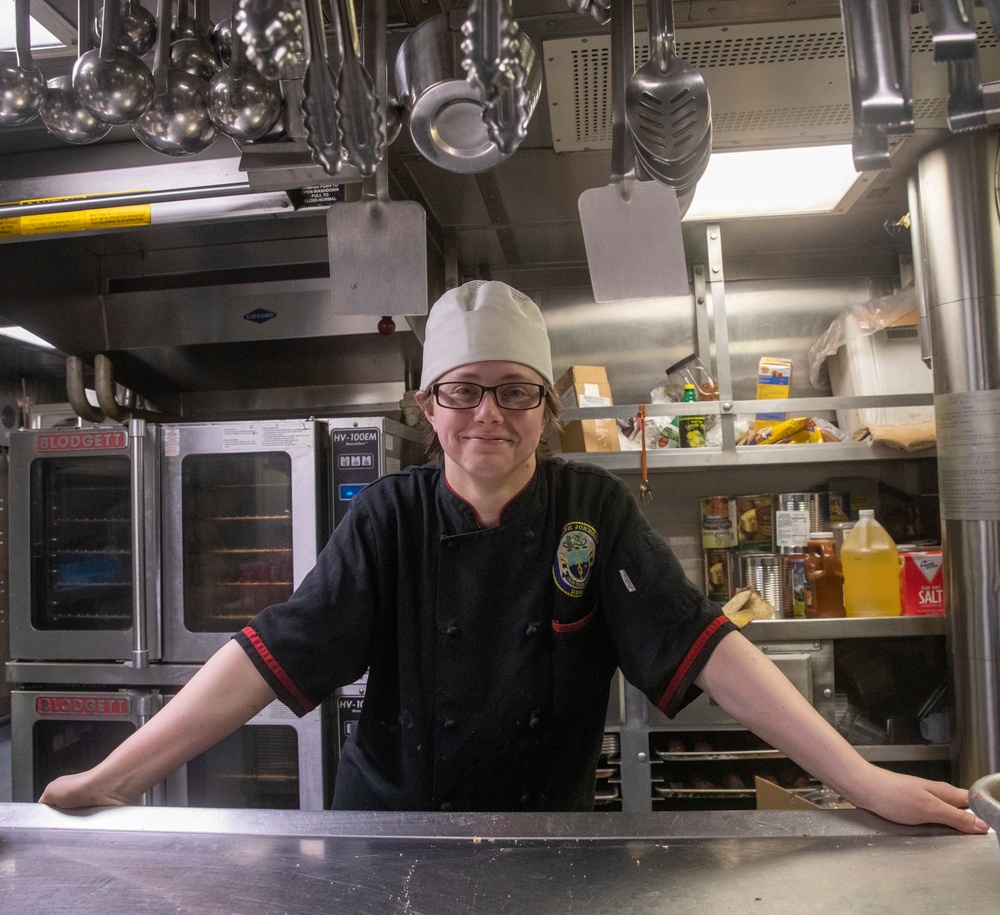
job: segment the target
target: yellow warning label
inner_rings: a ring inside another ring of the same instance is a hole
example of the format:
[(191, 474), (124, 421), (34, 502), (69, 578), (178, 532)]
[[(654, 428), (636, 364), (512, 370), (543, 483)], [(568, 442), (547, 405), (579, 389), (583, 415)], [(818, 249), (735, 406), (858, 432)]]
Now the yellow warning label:
[[(114, 206), (50, 214), (18, 216), (0, 219), (0, 238), (80, 231), (150, 225), (151, 205)], [(86, 196), (43, 200), (21, 201), (25, 204), (72, 199), (79, 199), (85, 204)]]

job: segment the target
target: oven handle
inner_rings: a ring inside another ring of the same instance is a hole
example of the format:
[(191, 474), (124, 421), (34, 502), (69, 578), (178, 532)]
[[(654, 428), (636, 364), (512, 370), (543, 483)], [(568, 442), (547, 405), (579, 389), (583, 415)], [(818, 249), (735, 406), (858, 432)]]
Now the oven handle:
[[(152, 716), (153, 712), (152, 696), (148, 692), (138, 694), (135, 698), (136, 720), (137, 728), (143, 727), (149, 720)], [(154, 806), (153, 789), (150, 788), (139, 797), (137, 803), (138, 806)]]
[(129, 442), (131, 473), (131, 512), (133, 647), (131, 666), (138, 669), (149, 667), (149, 653), (146, 627), (145, 554), (145, 516), (144, 495), (145, 473), (144, 461), (146, 429), (146, 420), (132, 417), (129, 421)]

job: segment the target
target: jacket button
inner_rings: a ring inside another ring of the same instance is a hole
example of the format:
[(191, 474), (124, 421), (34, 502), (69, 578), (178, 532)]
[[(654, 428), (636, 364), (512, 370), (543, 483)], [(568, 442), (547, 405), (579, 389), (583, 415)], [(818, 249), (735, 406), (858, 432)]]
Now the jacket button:
[(456, 638), (460, 633), (460, 628), (456, 625), (452, 624), (447, 627), (445, 631), (446, 635), (451, 638)]
[(522, 805), (526, 805), (530, 802), (531, 798), (531, 794), (527, 791), (523, 791), (521, 795), (520, 801)]
[(529, 723), (529, 727), (533, 729), (539, 727), (541, 723), (540, 711), (536, 710), (531, 712)]
[(539, 629), (539, 623), (536, 621), (531, 621), (527, 626), (524, 633), (528, 636), (532, 636), (536, 635)]
[(440, 810), (445, 812), (452, 811), (453, 807), (452, 803), (445, 801), (440, 804)]
[(533, 541), (535, 537), (535, 532), (532, 530), (527, 530), (525, 533), (525, 539), (529, 541)]
[(447, 718), (442, 722), (442, 726), (447, 730), (454, 730), (457, 726), (457, 721), (452, 718)]

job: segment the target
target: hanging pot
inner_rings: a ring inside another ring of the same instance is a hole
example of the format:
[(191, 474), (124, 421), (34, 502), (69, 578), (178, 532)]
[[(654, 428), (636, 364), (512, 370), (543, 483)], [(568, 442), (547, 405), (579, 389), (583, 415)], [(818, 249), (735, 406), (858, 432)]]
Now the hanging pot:
[[(407, 110), (411, 137), (418, 150), (435, 165), (455, 173), (473, 173), (488, 170), (504, 162), (511, 154), (502, 152), (493, 140), (483, 119), (484, 103), (477, 88), (467, 81), (462, 64), (461, 33), (449, 28), (447, 14), (440, 14), (424, 21), (405, 39), (396, 57), (395, 76), (398, 97)], [(527, 44), (521, 56), (523, 60), (537, 60), (526, 34), (519, 30), (518, 40)], [(536, 63), (527, 76), (530, 87), (540, 86), (541, 73)], [(532, 87), (528, 92), (532, 109), (538, 97), (538, 90)]]

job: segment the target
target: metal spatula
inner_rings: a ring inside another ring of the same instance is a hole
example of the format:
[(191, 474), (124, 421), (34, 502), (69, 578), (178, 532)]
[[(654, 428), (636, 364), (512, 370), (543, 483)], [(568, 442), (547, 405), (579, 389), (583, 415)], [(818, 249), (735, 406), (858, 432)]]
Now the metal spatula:
[[(391, 201), (388, 195), (388, 160), (383, 156), (376, 169), (374, 178), (366, 178), (362, 185), (363, 199), (359, 202), (332, 204), (327, 215), (327, 224), (331, 287), (331, 313), (341, 315), (417, 315), (427, 313), (427, 242), (426, 215), (422, 206), (414, 201)], [(366, 4), (365, 58), (372, 61), (376, 96), (383, 111), (387, 97), (386, 50), (386, 0), (375, 0), (374, 4)]]
[(620, 0), (611, 7), (612, 172), (609, 186), (584, 191), (579, 198), (579, 207), (588, 263), (595, 300), (602, 302), (689, 294), (677, 195), (673, 189), (655, 181), (638, 181), (635, 175), (634, 151), (625, 116), (625, 86), (634, 61), (633, 9), (630, 0)]

